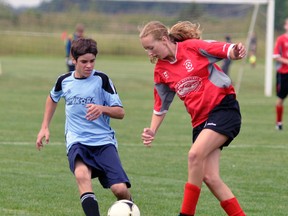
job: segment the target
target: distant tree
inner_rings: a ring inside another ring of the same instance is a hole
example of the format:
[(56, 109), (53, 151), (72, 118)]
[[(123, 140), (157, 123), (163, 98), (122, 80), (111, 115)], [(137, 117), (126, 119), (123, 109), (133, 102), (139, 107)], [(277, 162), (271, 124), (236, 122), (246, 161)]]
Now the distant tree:
[(279, 31), (282, 31), (283, 29), (284, 20), (288, 17), (287, 10), (288, 12), (288, 1), (280, 0), (276, 0), (275, 3), (275, 29)]
[(187, 7), (183, 7), (179, 14), (179, 19), (182, 20), (188, 20), (192, 21), (201, 17), (203, 10), (202, 6), (200, 4), (190, 3), (186, 5), (185, 6)]
[(1, 0), (0, 1), (0, 19), (11, 19), (13, 16), (13, 10), (5, 1)]

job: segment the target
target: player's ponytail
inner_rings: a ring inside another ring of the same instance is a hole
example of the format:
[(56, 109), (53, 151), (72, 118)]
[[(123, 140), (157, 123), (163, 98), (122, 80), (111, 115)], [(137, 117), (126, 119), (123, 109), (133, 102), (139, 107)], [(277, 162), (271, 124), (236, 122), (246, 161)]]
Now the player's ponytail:
[(178, 23), (171, 27), (169, 34), (170, 40), (173, 42), (181, 42), (190, 39), (200, 39), (201, 37), (202, 32), (200, 28), (200, 24), (195, 24), (188, 21), (181, 21), (183, 22), (178, 22)]
[(142, 28), (139, 28), (140, 32), (139, 36), (140, 38), (144, 38), (148, 36), (148, 35), (152, 35), (155, 40), (161, 40), (163, 36), (166, 36), (168, 39), (168, 29), (165, 25), (158, 21), (152, 21), (148, 23)]

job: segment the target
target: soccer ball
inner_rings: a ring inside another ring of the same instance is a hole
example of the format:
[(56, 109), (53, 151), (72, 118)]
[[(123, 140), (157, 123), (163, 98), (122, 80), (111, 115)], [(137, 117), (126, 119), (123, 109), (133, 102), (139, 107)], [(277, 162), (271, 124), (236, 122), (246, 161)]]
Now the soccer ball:
[(140, 216), (140, 211), (136, 204), (135, 205), (132, 201), (126, 200), (121, 200), (116, 202), (109, 208), (108, 212), (108, 216)]

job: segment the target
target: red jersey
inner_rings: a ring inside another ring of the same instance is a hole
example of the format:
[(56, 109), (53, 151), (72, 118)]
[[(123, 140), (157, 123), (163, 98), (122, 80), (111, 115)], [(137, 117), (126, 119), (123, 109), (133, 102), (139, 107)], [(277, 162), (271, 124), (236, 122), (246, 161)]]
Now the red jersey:
[[(273, 58), (282, 57), (288, 59), (288, 36), (287, 34), (283, 34), (277, 38), (274, 50), (274, 53)], [(281, 73), (286, 74), (288, 73), (288, 64), (284, 64), (279, 62), (277, 62), (276, 65), (277, 72)]]
[(177, 94), (181, 100), (183, 100), (189, 114), (191, 115), (193, 127), (196, 127), (207, 120), (211, 110), (221, 102), (224, 97), (229, 94), (235, 94), (230, 78), (214, 63), (228, 57), (230, 51), (234, 45), (229, 43), (221, 42), (197, 40), (187, 40), (183, 42), (177, 43), (176, 59), (175, 62), (171, 62), (160, 60), (156, 63), (154, 74), (155, 87), (154, 90), (154, 112), (157, 116), (167, 112), (175, 94)]

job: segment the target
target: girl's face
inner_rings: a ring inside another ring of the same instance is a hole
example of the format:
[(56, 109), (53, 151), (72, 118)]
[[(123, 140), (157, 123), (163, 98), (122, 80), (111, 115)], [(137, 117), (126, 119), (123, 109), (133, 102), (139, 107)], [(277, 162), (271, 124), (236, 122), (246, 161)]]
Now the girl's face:
[(162, 60), (166, 59), (169, 54), (169, 51), (167, 46), (168, 42), (168, 38), (164, 37), (160, 40), (155, 40), (153, 36), (151, 35), (149, 35), (145, 37), (140, 39), (143, 47), (147, 52), (149, 57), (152, 59), (153, 58), (157, 58)]

